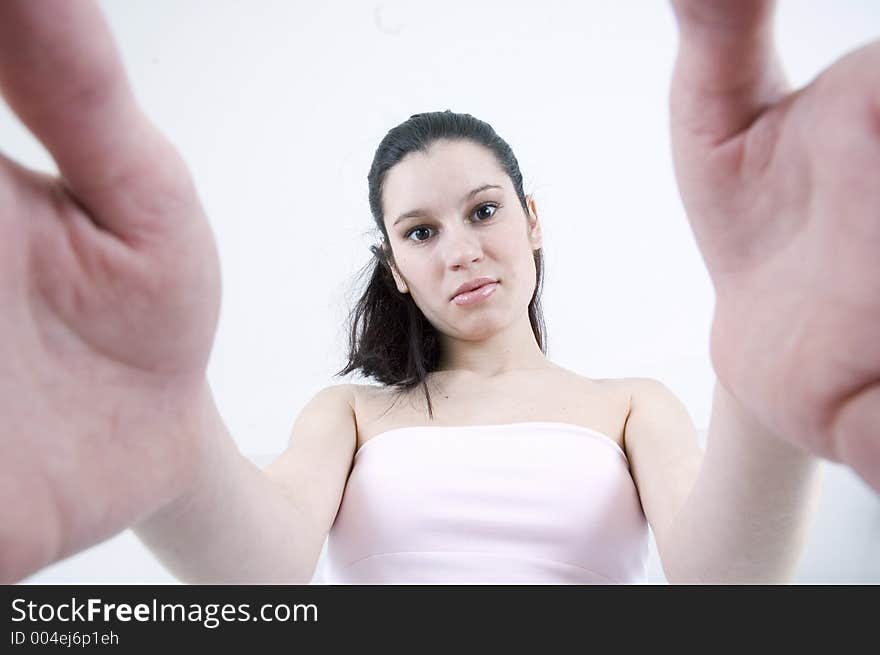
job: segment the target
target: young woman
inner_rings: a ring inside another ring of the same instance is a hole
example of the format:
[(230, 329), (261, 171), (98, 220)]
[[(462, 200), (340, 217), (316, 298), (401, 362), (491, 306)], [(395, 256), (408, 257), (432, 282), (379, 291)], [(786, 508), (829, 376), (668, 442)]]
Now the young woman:
[(647, 529), (653, 530), (669, 581), (781, 581), (789, 579), (802, 547), (817, 489), (818, 455), (848, 463), (878, 488), (878, 289), (875, 169), (880, 157), (876, 128), (877, 44), (852, 53), (807, 88), (790, 94), (774, 57), (770, 2), (675, 2), (682, 38), (672, 91), (674, 155), (685, 204), (718, 294), (711, 353), (718, 377), (706, 451), (700, 451), (688, 413), (663, 385), (650, 379), (589, 380), (547, 361), (539, 304), (541, 231), (536, 204), (524, 195), (516, 159), (487, 124), (447, 112), (413, 116), (381, 143), (370, 176), (370, 204), (382, 234), (370, 284), (355, 313), (349, 370), (362, 370), (382, 385), (333, 385), (312, 398), (295, 423), (289, 449), (262, 472), (240, 455), (215, 406), (205, 376), (219, 307), (219, 267), (210, 227), (179, 156), (137, 109), (100, 12), (87, 1), (12, 0), (0, 4), (0, 84), (7, 102), (58, 162), (60, 178), (36, 174), (4, 159), (0, 168), (0, 362), (0, 414), (4, 422), (0, 468), (0, 578), (10, 582), (131, 526), (173, 573), (192, 582), (307, 582), (328, 534), (330, 582), (634, 582), (642, 579)]
[[(700, 450), (685, 410), (659, 385), (648, 380), (589, 380), (552, 363), (544, 354), (545, 338), (540, 304), (541, 232), (534, 200), (523, 195), (521, 171), (510, 148), (486, 122), (449, 111), (415, 115), (389, 132), (378, 148), (369, 176), (370, 203), (381, 237), (368, 286), (353, 315), (350, 362), (343, 372), (357, 370), (379, 381), (382, 386), (350, 385), (329, 392), (343, 395), (353, 418), (357, 452), (348, 478), (338, 477), (333, 496), (325, 499), (323, 523), (333, 522), (324, 577), (329, 582), (629, 582), (643, 579), (649, 531), (625, 456), (624, 429), (636, 391), (671, 401), (667, 414), (680, 437), (669, 440), (668, 451), (687, 474), (699, 468)], [(290, 453), (268, 468), (281, 474), (305, 461), (293, 444)], [(293, 439), (311, 439), (297, 431)]]

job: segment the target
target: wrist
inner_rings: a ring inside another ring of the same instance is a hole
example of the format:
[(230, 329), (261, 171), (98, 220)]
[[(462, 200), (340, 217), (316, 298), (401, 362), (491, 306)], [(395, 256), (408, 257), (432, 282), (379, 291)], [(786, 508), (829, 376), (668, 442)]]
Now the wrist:
[(751, 457), (755, 454), (770, 461), (786, 461), (808, 463), (814, 462), (818, 459), (810, 453), (769, 428), (728, 390), (720, 380), (716, 380), (713, 397), (712, 416), (710, 424), (710, 435), (715, 435), (715, 439), (733, 440), (738, 449), (744, 449)]

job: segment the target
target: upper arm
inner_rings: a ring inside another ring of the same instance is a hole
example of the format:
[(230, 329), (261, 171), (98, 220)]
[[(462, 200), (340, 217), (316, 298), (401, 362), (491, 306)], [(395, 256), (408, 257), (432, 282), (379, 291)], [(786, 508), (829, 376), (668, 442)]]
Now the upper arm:
[(701, 466), (703, 455), (691, 417), (681, 401), (661, 382), (646, 377), (633, 380), (630, 410), (624, 429), (624, 443), (632, 474), (638, 490), (644, 512), (653, 531), (662, 560), (669, 527), (694, 485)]
[(357, 438), (354, 408), (354, 385), (342, 384), (325, 388), (316, 394), (301, 411), (292, 428), (288, 448), (274, 461), (263, 469), (265, 474), (281, 486), (300, 512), (306, 523), (305, 528), (309, 533), (302, 538), (309, 540), (320, 550), (336, 516), (352, 464)]

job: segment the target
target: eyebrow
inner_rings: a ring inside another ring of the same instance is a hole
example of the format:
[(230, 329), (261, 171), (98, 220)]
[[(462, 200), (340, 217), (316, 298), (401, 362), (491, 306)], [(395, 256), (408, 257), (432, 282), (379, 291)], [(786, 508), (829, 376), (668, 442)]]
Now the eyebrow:
[[(486, 184), (477, 188), (476, 188), (471, 191), (462, 199), (461, 204), (463, 204), (479, 193), (490, 188), (500, 189), (504, 188), (500, 186), (492, 184)], [(398, 216), (398, 217), (393, 224), (394, 225), (405, 219), (424, 215), (428, 213), (425, 209), (415, 209), (406, 212)]]

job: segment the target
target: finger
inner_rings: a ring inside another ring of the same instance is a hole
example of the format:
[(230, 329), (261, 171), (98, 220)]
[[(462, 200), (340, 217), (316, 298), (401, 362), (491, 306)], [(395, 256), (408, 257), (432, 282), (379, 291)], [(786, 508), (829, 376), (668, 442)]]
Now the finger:
[(185, 166), (176, 152), (139, 110), (125, 75), (118, 52), (99, 8), (90, 0), (3, 0), (0, 4), (0, 90), (15, 113), (51, 153), (68, 188), (96, 222), (120, 236), (145, 236), (182, 208), (195, 203), (195, 194)]
[(673, 75), (670, 103), (673, 128), (706, 146), (716, 146), (742, 133), (768, 108), (786, 96), (790, 89), (773, 42), (774, 0), (672, 0), (672, 5), (679, 29), (679, 47)]

